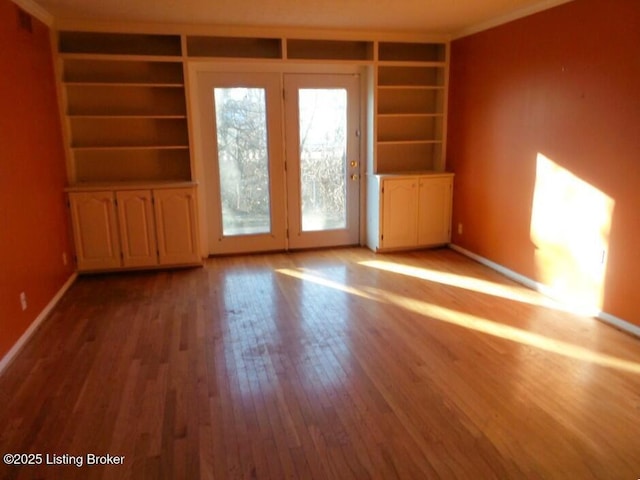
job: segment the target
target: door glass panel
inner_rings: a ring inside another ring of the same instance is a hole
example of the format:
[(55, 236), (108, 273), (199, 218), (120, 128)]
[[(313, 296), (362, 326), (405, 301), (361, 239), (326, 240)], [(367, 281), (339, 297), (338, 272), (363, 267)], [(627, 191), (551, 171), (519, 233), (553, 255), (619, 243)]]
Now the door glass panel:
[(346, 151), (347, 93), (346, 89), (299, 89), (300, 178), (301, 194), (302, 230), (307, 231), (342, 229), (346, 227), (347, 221), (346, 188)]
[(223, 231), (223, 236), (269, 233), (271, 229), (269, 182), (269, 166), (267, 132), (265, 88), (214, 88), (218, 154), (218, 164), (220, 183)]

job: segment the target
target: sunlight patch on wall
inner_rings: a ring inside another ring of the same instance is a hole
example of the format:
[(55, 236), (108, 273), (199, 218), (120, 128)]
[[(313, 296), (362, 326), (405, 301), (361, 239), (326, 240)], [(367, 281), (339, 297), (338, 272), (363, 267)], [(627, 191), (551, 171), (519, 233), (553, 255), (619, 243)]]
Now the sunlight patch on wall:
[(536, 247), (535, 262), (539, 281), (550, 287), (554, 293), (564, 301), (596, 312), (601, 310), (604, 296), (604, 284), (612, 216), (615, 203), (613, 199), (539, 152), (536, 164), (536, 178), (532, 209), (530, 233), (531, 239)]

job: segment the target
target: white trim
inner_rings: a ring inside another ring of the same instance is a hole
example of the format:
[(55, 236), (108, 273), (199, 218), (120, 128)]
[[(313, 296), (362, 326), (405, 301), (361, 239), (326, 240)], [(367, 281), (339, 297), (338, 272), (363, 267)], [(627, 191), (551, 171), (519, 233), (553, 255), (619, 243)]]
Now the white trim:
[(601, 311), (595, 316), (600, 320), (609, 324), (619, 329), (632, 334), (640, 338), (640, 327), (608, 313)]
[(504, 275), (508, 278), (557, 301), (567, 306), (569, 310), (582, 315), (586, 315), (594, 317), (619, 329), (636, 336), (640, 338), (640, 327), (620, 318), (600, 310), (596, 309), (575, 308), (575, 305), (566, 305), (566, 300), (557, 292), (550, 287), (529, 278), (457, 245), (453, 244), (449, 244), (449, 248), (490, 268)]
[(77, 277), (77, 273), (73, 273), (61, 288), (31, 324), (9, 351), (4, 356), (0, 361), (0, 376), (13, 360), (42, 323), (49, 315), (60, 300), (75, 281)]
[(495, 27), (545, 10), (573, 1), (574, 0), (544, 0), (537, 3), (516, 10), (506, 14), (465, 28), (453, 34), (452, 39), (457, 39)]
[(49, 27), (52, 27), (54, 23), (54, 18), (52, 14), (33, 0), (12, 0), (15, 4), (28, 13), (42, 22)]

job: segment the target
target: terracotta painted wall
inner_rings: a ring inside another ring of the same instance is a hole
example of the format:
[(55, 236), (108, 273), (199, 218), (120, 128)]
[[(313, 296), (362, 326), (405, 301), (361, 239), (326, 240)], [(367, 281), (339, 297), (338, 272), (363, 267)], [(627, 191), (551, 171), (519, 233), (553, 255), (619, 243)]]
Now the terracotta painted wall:
[[(64, 267), (62, 259), (63, 251), (72, 258), (72, 249), (64, 201), (65, 171), (64, 153), (56, 97), (53, 68), (48, 28), (34, 18), (32, 22), (32, 33), (20, 29), (17, 17), (17, 6), (9, 0), (0, 0), (0, 63), (3, 67), (0, 77), (0, 359), (4, 356), (74, 272), (70, 262)], [(22, 311), (19, 299), (20, 292), (26, 292), (28, 308)]]
[[(589, 253), (590, 244), (605, 239), (603, 311), (640, 326), (640, 302), (637, 295), (640, 282), (640, 88), (640, 2), (636, 0), (577, 0), (554, 8), (453, 42), (448, 135), (448, 167), (456, 173), (453, 219), (453, 243), (526, 276), (549, 284), (578, 282), (588, 276), (572, 259), (584, 247), (588, 256), (597, 254), (597, 246)], [(578, 191), (608, 200), (611, 224), (590, 236), (579, 225), (579, 219), (589, 222), (602, 215), (602, 208), (581, 197), (572, 203), (571, 197)], [(534, 216), (547, 227), (547, 237), (576, 236), (590, 237), (582, 244), (572, 244), (555, 250), (533, 233)], [(555, 173), (560, 182), (540, 183), (544, 171)], [(541, 171), (540, 158), (552, 160), (551, 167)], [(552, 272), (548, 273), (540, 261), (545, 259)], [(459, 222), (463, 227), (462, 235), (457, 232)], [(546, 202), (546, 209), (534, 210)], [(572, 190), (571, 181), (579, 186)]]

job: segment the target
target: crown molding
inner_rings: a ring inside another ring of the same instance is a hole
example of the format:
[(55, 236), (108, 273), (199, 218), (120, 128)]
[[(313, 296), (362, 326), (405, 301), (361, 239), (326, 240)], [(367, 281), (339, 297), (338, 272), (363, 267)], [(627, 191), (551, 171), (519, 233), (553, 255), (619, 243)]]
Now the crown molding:
[(12, 0), (15, 4), (23, 10), (39, 20), (49, 27), (52, 27), (54, 23), (54, 18), (52, 14), (34, 1), (35, 0)]
[(452, 37), (454, 40), (477, 33), (533, 14), (573, 1), (574, 0), (544, 0), (532, 5), (521, 8), (504, 15), (467, 27), (453, 34)]

